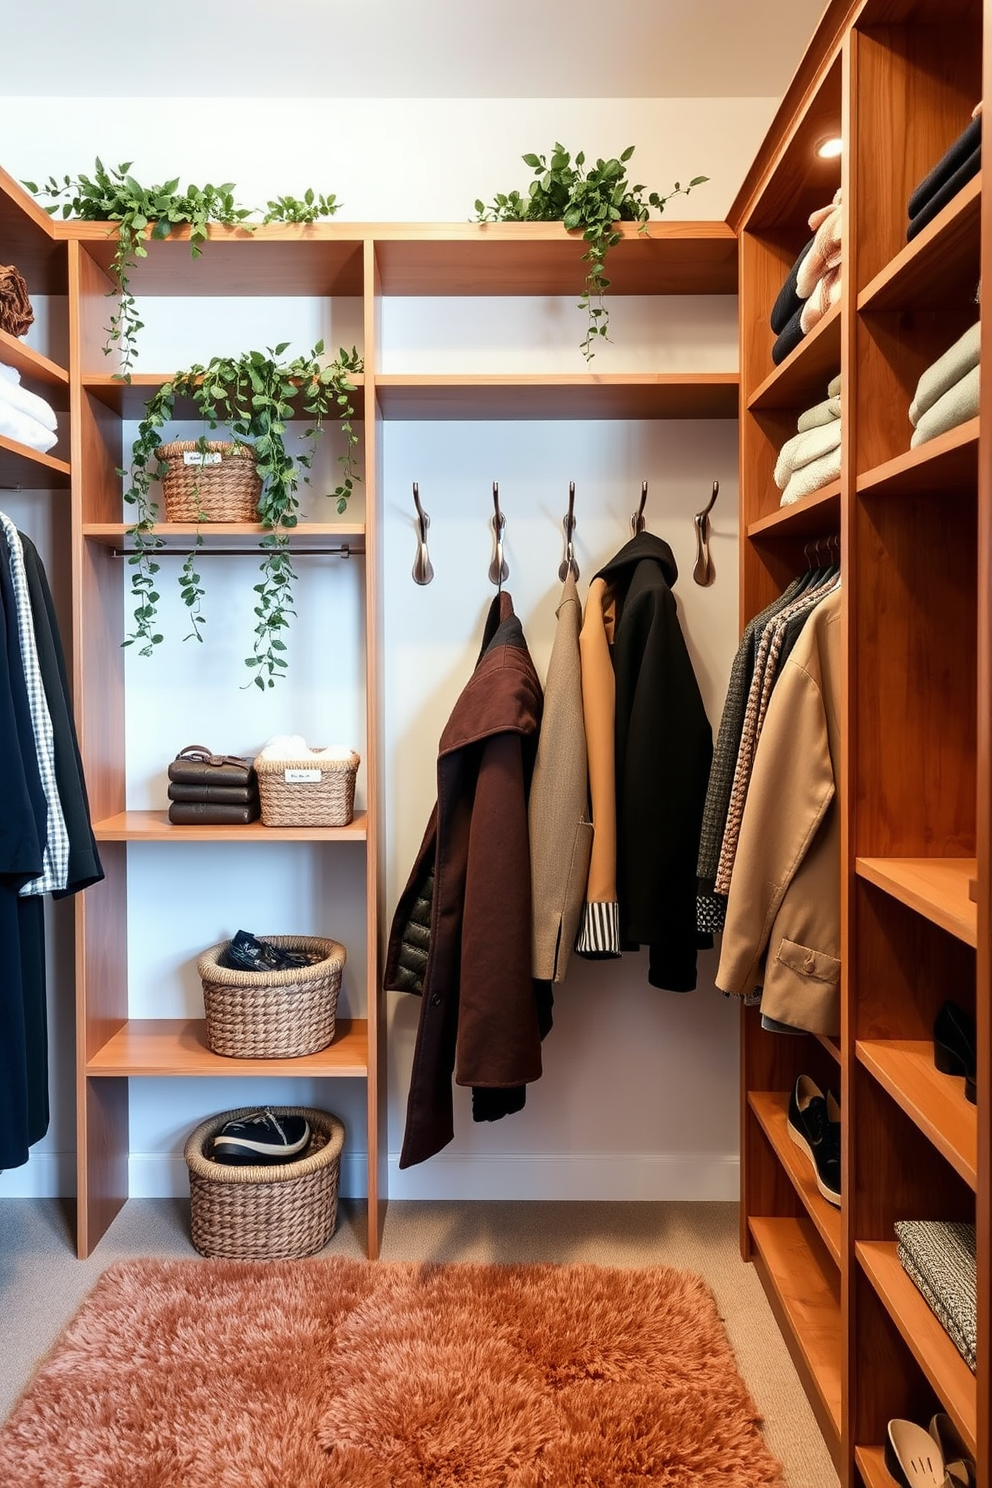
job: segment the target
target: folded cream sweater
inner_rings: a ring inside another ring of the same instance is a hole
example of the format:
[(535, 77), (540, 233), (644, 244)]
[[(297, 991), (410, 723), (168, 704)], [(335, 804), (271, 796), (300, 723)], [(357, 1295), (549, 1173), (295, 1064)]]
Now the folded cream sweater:
[(909, 412), (910, 421), (916, 428), (922, 415), (969, 372), (978, 365), (980, 345), (980, 322), (976, 322), (921, 375)]
[(979, 409), (980, 383), (980, 366), (974, 366), (919, 417), (911, 441), (911, 447), (916, 447), (977, 416)]

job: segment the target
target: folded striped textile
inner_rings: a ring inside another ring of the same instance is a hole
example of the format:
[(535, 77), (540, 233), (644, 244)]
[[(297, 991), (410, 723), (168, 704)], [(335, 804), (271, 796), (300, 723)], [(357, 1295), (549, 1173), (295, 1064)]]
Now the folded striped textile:
[(905, 1220), (896, 1222), (894, 1226), (898, 1241), (897, 1254), (902, 1265), (928, 1303), (972, 1371), (977, 1367), (977, 1271), (975, 1226), (966, 1222)]
[(790, 478), (783, 492), (780, 502), (781, 506), (792, 504), (840, 478), (841, 450), (839, 444), (835, 449), (795, 471)]
[(966, 373), (978, 365), (980, 350), (980, 322), (976, 322), (929, 367), (921, 374), (909, 411), (910, 422), (916, 427), (921, 416), (946, 392), (962, 379)]
[(981, 115), (973, 118), (944, 154), (912, 192), (908, 204), (908, 215), (911, 219), (916, 218), (935, 196), (981, 146)]
[(826, 425), (840, 418), (841, 412), (841, 401), (839, 395), (833, 395), (804, 412), (799, 416), (797, 427), (800, 433), (806, 432), (817, 426)]
[(16, 369), (0, 362), (0, 399), (34, 419), (47, 429), (53, 432), (57, 430), (57, 419), (56, 414), (44, 399), (20, 385), (20, 375)]
[(980, 385), (980, 366), (975, 366), (937, 400), (919, 419), (911, 439), (912, 449), (977, 416), (979, 411)]
[(839, 448), (841, 440), (841, 422), (839, 418), (799, 433), (788, 440), (781, 450), (773, 474), (773, 479), (780, 490), (784, 490), (793, 474), (832, 451)]

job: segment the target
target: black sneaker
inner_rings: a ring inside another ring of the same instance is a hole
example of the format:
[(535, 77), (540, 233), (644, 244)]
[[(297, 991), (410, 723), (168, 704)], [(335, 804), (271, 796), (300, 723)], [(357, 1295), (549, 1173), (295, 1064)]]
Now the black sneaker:
[(836, 1206), (841, 1204), (840, 1112), (836, 1100), (829, 1091), (824, 1095), (809, 1076), (801, 1075), (797, 1080), (790, 1099), (788, 1118), (789, 1134), (793, 1142), (805, 1152), (813, 1166), (818, 1190), (827, 1201)]
[(214, 1137), (210, 1157), (216, 1162), (235, 1165), (266, 1165), (290, 1162), (300, 1155), (309, 1143), (311, 1133), (308, 1121), (302, 1116), (276, 1113), (267, 1108), (227, 1122)]

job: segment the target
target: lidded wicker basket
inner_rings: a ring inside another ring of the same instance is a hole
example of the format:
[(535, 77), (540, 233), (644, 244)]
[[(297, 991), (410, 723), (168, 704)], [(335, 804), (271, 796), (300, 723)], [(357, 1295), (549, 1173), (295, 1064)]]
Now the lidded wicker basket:
[(321, 956), (311, 964), (279, 971), (249, 971), (221, 966), (217, 961), (229, 942), (221, 942), (204, 952), (196, 963), (202, 981), (208, 1044), (213, 1053), (236, 1058), (292, 1058), (314, 1053), (328, 1046), (334, 1039), (336, 1010), (346, 956), (345, 947), (332, 939), (273, 934), (262, 938), (277, 946)]
[(192, 1242), (203, 1256), (236, 1259), (286, 1259), (307, 1256), (321, 1249), (335, 1231), (340, 1162), (345, 1132), (341, 1121), (329, 1113), (309, 1108), (273, 1107), (273, 1114), (303, 1116), (310, 1122), (312, 1137), (303, 1157), (288, 1163), (260, 1166), (236, 1166), (216, 1162), (206, 1156), (207, 1147), (227, 1122), (251, 1115), (258, 1108), (245, 1108), (224, 1112), (203, 1122), (189, 1136), (183, 1150), (190, 1181)]
[(318, 750), (306, 758), (292, 759), (269, 759), (259, 756), (254, 762), (259, 788), (262, 824), (266, 826), (346, 826), (353, 820), (355, 785), (360, 756), (353, 751), (347, 758), (324, 758)]
[(166, 520), (170, 522), (257, 522), (262, 483), (255, 469), (255, 454), (251, 446), (234, 442), (208, 441), (176, 441), (159, 446), (158, 458), (168, 464), (162, 475), (162, 489)]

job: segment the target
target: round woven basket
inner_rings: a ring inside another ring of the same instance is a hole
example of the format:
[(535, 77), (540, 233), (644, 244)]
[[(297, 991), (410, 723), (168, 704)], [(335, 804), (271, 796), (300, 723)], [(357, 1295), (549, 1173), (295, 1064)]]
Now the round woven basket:
[[(159, 446), (158, 457), (169, 466), (162, 474), (162, 489), (166, 520), (170, 522), (257, 522), (262, 483), (255, 469), (255, 456), (252, 448), (240, 443), (209, 441), (176, 441)], [(220, 463), (184, 464), (184, 455), (204, 453), (221, 456)]]
[[(267, 826), (346, 826), (352, 821), (357, 770), (361, 757), (353, 751), (349, 758), (329, 761), (312, 756), (294, 760), (255, 758), (254, 765), (258, 781), (262, 824)], [(305, 780), (286, 779), (287, 774), (296, 775), (304, 773), (313, 777)]]
[(309, 1108), (273, 1107), (274, 1115), (301, 1115), (309, 1121), (313, 1136), (304, 1156), (296, 1161), (268, 1166), (231, 1166), (213, 1161), (204, 1155), (209, 1143), (228, 1121), (242, 1119), (259, 1108), (251, 1107), (224, 1112), (205, 1121), (191, 1133), (183, 1149), (190, 1180), (192, 1242), (203, 1256), (238, 1259), (282, 1259), (306, 1256), (320, 1250), (335, 1230), (340, 1161), (345, 1132), (341, 1121), (329, 1113)]
[(321, 955), (312, 965), (275, 972), (254, 972), (221, 967), (217, 960), (230, 942), (220, 942), (199, 956), (196, 967), (202, 980), (208, 1044), (213, 1053), (238, 1058), (291, 1058), (318, 1052), (334, 1040), (336, 1008), (346, 956), (345, 947), (333, 940), (316, 937), (275, 935), (262, 937), (278, 947)]

